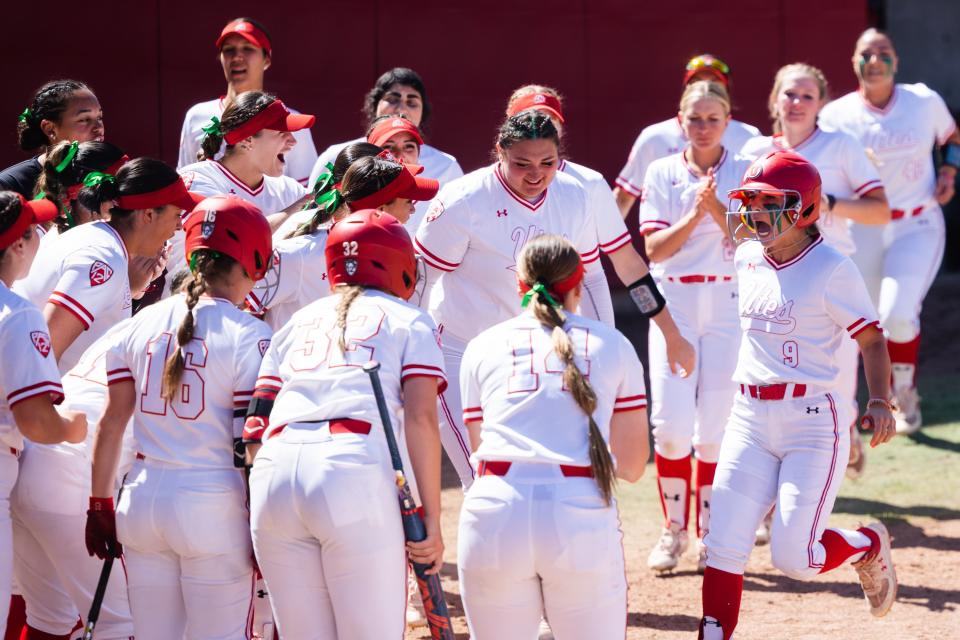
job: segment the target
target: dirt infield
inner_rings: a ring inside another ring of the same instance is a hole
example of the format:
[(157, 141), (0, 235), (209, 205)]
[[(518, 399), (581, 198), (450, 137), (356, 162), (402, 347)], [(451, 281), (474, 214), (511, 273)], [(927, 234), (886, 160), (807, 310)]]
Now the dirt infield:
[[(921, 384), (929, 426), (912, 440), (903, 439), (871, 453), (865, 477), (857, 482), (845, 481), (829, 524), (848, 527), (877, 518), (884, 520), (894, 539), (894, 558), (900, 580), (899, 599), (887, 618), (872, 619), (852, 568), (845, 566), (809, 582), (798, 582), (779, 573), (771, 564), (769, 547), (756, 547), (747, 572), (737, 640), (803, 639), (858, 640), (881, 638), (918, 640), (960, 637), (960, 424), (960, 400), (956, 395), (960, 357), (960, 275), (939, 278), (924, 309), (924, 336), (921, 359), (924, 378), (941, 384)], [(628, 639), (695, 637), (700, 611), (701, 576), (696, 573), (694, 544), (676, 572), (657, 578), (646, 567), (646, 558), (659, 533), (660, 519), (653, 465), (637, 485), (621, 486), (619, 494), (629, 586)], [(444, 530), (447, 557), (442, 576), (458, 639), (469, 638), (456, 583), (456, 526), (462, 496), (451, 469), (444, 470)], [(408, 633), (407, 638), (429, 638), (428, 632)]]

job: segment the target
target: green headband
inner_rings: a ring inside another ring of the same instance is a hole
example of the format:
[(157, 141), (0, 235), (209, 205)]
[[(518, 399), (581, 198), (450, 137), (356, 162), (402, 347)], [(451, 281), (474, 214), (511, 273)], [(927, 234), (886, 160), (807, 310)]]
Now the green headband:
[(87, 187), (94, 187), (99, 185), (104, 182), (113, 183), (117, 182), (114, 176), (112, 174), (95, 171), (91, 171), (82, 179), (82, 184)]
[(79, 145), (79, 141), (73, 141), (70, 145), (70, 147), (65, 157), (55, 168), (57, 173), (62, 173), (66, 168), (70, 164), (77, 154)]
[(526, 308), (529, 304), (535, 292), (538, 294), (544, 299), (546, 303), (553, 307), (558, 308), (561, 306), (549, 293), (545, 285), (540, 282), (536, 282), (531, 288), (523, 297), (521, 304), (522, 308)]
[[(314, 194), (313, 205), (322, 210), (326, 214), (330, 215), (343, 205), (344, 199), (342, 194), (334, 182), (333, 169), (333, 165), (329, 162), (325, 164), (327, 171), (319, 175), (314, 186)], [(304, 205), (304, 209), (310, 208), (311, 204)]]
[(192, 273), (197, 273), (197, 261), (199, 256), (200, 250), (204, 251), (214, 259), (218, 259), (222, 257), (222, 253), (201, 247), (191, 252), (189, 263), (189, 268)]
[(205, 134), (210, 135), (223, 136), (223, 132), (221, 127), (221, 123), (218, 117), (212, 116), (209, 124), (201, 129)]
[(26, 123), (33, 118), (33, 111), (28, 107), (23, 110), (23, 111), (18, 117), (18, 121), (21, 122)]

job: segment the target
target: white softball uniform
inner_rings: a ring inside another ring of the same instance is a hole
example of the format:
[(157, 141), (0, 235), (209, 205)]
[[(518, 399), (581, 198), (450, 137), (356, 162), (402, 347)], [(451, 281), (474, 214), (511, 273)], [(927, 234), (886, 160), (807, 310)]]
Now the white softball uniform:
[[(380, 377), (401, 454), (406, 458), (405, 434), (402, 416), (402, 384), (417, 375), (438, 378), (441, 390), (446, 384), (434, 323), (422, 310), (385, 293), (369, 288), (353, 301), (347, 319), (347, 350), (341, 353), (337, 342), (342, 331), (335, 324), (340, 293), (323, 298), (302, 309), (277, 333), (261, 367), (256, 393), (277, 394), (267, 430), (250, 477), (252, 533), (257, 559), (272, 598), (275, 617), (282, 637), (350, 640), (400, 638), (405, 630), (406, 570), (404, 538), (387, 444), (368, 375), (360, 368), (375, 357), (381, 364)], [(405, 464), (410, 479), (412, 466)]]
[[(89, 348), (75, 367), (62, 376), (65, 398), (62, 409), (85, 412), (89, 427), (86, 442), (74, 444), (37, 445), (28, 441), (20, 458), (20, 472), (11, 500), (14, 542), (14, 570), (17, 583), (26, 602), (27, 621), (30, 627), (58, 637), (70, 633), (89, 610), (102, 567), (102, 561), (88, 555), (80, 532), (85, 527), (88, 498), (91, 494), (90, 464), (95, 426), (101, 417), (108, 386), (106, 355), (130, 319), (115, 326)], [(126, 640), (135, 634), (127, 593), (126, 574), (120, 570), (111, 573), (97, 625), (97, 637), (106, 640)], [(132, 433), (127, 432), (117, 478), (122, 478), (132, 463), (135, 450)]]
[[(686, 148), (688, 143), (677, 116), (644, 128), (634, 143), (625, 165), (615, 181), (616, 185), (636, 198), (641, 196), (647, 170), (654, 160), (675, 154)], [(736, 120), (730, 120), (721, 141), (724, 148), (737, 153), (749, 139), (759, 135), (759, 130), (755, 127)]]
[(286, 175), (277, 177), (264, 175), (262, 183), (255, 190), (249, 187), (218, 161), (206, 160), (184, 166), (178, 170), (189, 190), (205, 196), (210, 196), (230, 194), (235, 195), (257, 206), (264, 215), (269, 215), (283, 210), (300, 200), (307, 192), (303, 185)]
[[(703, 217), (677, 252), (661, 261), (650, 263), (650, 270), (659, 283), (681, 334), (697, 350), (698, 366), (688, 378), (682, 378), (671, 373), (663, 333), (652, 323), (649, 334), (649, 346), (653, 433), (656, 451), (662, 457), (673, 460), (689, 457), (692, 444), (699, 460), (710, 463), (716, 462), (725, 421), (733, 395), (732, 375), (740, 336), (736, 315), (737, 293), (733, 264), (734, 248), (726, 233), (708, 213)], [(682, 152), (653, 161), (646, 173), (640, 207), (640, 231), (645, 235), (671, 227), (694, 208), (696, 194), (707, 177), (700, 178), (692, 172)], [(751, 160), (725, 150), (715, 170), (716, 197), (726, 203), (726, 191), (738, 186)]]
[(107, 222), (97, 221), (76, 227), (58, 236), (56, 240), (42, 247), (35, 258), (28, 276), (14, 284), (13, 290), (41, 309), (48, 303), (61, 307), (76, 317), (84, 325), (84, 330), (61, 356), (58, 364), (61, 372), (66, 372), (75, 366), (84, 352), (112, 326), (131, 316), (132, 307), (128, 271), (129, 257), (122, 239)]
[[(437, 179), (442, 186), (464, 175), (463, 171), (455, 157), (427, 144), (423, 144), (420, 148), (418, 164), (424, 167), (421, 177)], [(365, 136), (356, 139), (332, 145), (320, 154), (310, 174), (308, 186), (312, 188), (320, 174), (325, 173), (327, 163), (334, 164), (338, 154), (346, 147), (352, 144), (366, 141)], [(429, 208), (430, 202), (418, 202), (415, 206), (415, 211), (405, 225), (412, 236), (419, 227), (421, 221)]]
[[(224, 95), (217, 99), (195, 104), (187, 112), (182, 127), (177, 168), (180, 169), (197, 162), (204, 134), (202, 128), (209, 125), (213, 116), (220, 117), (226, 105)], [(317, 151), (309, 128), (292, 132), (297, 144), (285, 155), (284, 174), (302, 184), (306, 184), (311, 170), (317, 158)], [(222, 157), (225, 146), (224, 142), (215, 159)], [(300, 112), (287, 107), (293, 113)]]
[[(791, 149), (815, 165), (821, 177), (823, 193), (844, 199), (857, 199), (875, 189), (884, 187), (877, 170), (858, 141), (850, 135), (841, 131), (826, 131), (816, 127), (814, 132), (802, 142)], [(837, 359), (840, 366), (840, 376), (836, 386), (838, 397), (856, 412), (856, 395), (858, 348), (855, 340), (842, 341), (837, 354)], [(852, 255), (856, 249), (850, 229), (852, 221), (821, 209), (820, 217), (816, 224), (827, 244), (846, 256)], [(769, 137), (757, 137), (748, 142), (742, 150), (742, 154), (757, 157), (774, 150), (787, 149), (781, 135)]]
[[(528, 240), (545, 233), (562, 235), (571, 241), (580, 253), (586, 269), (582, 307), (587, 315), (600, 316), (590, 292), (607, 286), (599, 256), (599, 241), (595, 221), (588, 210), (586, 192), (579, 181), (559, 171), (549, 186), (534, 203), (512, 192), (496, 164), (475, 171), (445, 186), (434, 200), (417, 233), (414, 243), (425, 264), (441, 275), (432, 283), (428, 282), (423, 302), (442, 331), (446, 373), (452, 378), (459, 375), (460, 360), (467, 342), (482, 331), (515, 315), (519, 305), (516, 276), (516, 259)], [(460, 416), (462, 412), (458, 389), (455, 384), (441, 396), (441, 437), (447, 455), (456, 468), (465, 488), (472, 481), (473, 471), (469, 463), (469, 441)], [(612, 303), (607, 316), (612, 321)]]
[(324, 251), (328, 231), (322, 229), (312, 234), (285, 239), (275, 242), (271, 266), (262, 280), (258, 281), (247, 298), (247, 305), (250, 311), (256, 314), (265, 314), (264, 320), (276, 332), (287, 323), (295, 312), (312, 302), (330, 294), (330, 289), (326, 274), (326, 264)]
[(713, 486), (711, 526), (705, 539), (708, 566), (736, 574), (742, 574), (754, 542), (755, 528), (776, 501), (771, 540), (773, 564), (792, 577), (802, 579), (815, 575), (823, 566), (826, 553), (820, 541), (845, 469), (849, 447), (849, 413), (833, 392), (840, 369), (835, 356), (841, 341), (853, 338), (878, 321), (861, 276), (852, 261), (818, 238), (797, 256), (781, 265), (771, 260), (756, 241), (743, 243), (736, 252), (740, 320), (743, 333), (734, 380), (740, 386), (726, 430)]
[(181, 638), (248, 638), (254, 581), (244, 481), (240, 470), (234, 467), (234, 438), (239, 437), (262, 357), (270, 342), (270, 328), (224, 299), (202, 297), (194, 308), (195, 325), (194, 338), (183, 348), (185, 363), (179, 394), (170, 402), (161, 396), (164, 364), (176, 345), (176, 333), (187, 310), (184, 295), (177, 295), (141, 310), (106, 356), (110, 384), (132, 380), (138, 388), (138, 403), (132, 424), (138, 447), (137, 459), (126, 478), (117, 510), (118, 538), (125, 548), (130, 600), (138, 640)]
[[(458, 566), (461, 592), (472, 637), (484, 639), (525, 640), (533, 637), (544, 612), (558, 638), (622, 639), (625, 633), (626, 585), (622, 538), (616, 504), (605, 505), (590, 469), (588, 418), (562, 383), (564, 366), (553, 349), (551, 332), (528, 312), (482, 332), (467, 345), (460, 374), (465, 421), (481, 421), (481, 443), (474, 456), (480, 475), (466, 493), (461, 513), (458, 540)], [(630, 342), (620, 333), (601, 322), (570, 314), (564, 327), (574, 346), (575, 360), (598, 396), (593, 417), (605, 440), (609, 440), (611, 416), (616, 412), (646, 410), (643, 368)]]
[(0, 478), (0, 619), (5, 627), (9, 608), (13, 575), (13, 547), (10, 502), (10, 496), (18, 475), (18, 456), (23, 447), (23, 438), (14, 420), (12, 408), (19, 403), (39, 395), (49, 395), (56, 404), (63, 400), (63, 390), (46, 324), (39, 310), (28, 301), (12, 292), (0, 281), (0, 352), (5, 356), (5, 365), (0, 368)]
[(882, 111), (867, 103), (858, 92), (852, 92), (826, 105), (819, 115), (821, 125), (847, 132), (860, 142), (876, 164), (893, 214), (893, 221), (884, 227), (853, 225), (853, 233), (857, 248), (854, 258), (878, 307), (882, 325), (889, 339), (898, 342), (909, 342), (919, 335), (919, 316), (922, 303), (943, 258), (945, 231), (942, 211), (935, 199), (936, 176), (931, 153), (934, 146), (945, 144), (957, 126), (942, 98), (924, 84), (896, 84), (889, 103)]

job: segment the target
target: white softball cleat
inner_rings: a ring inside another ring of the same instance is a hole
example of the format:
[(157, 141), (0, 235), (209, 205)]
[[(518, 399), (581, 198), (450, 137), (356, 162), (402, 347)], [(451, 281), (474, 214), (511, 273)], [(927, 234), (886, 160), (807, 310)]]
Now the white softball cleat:
[(880, 546), (878, 550), (869, 552), (863, 559), (853, 564), (858, 574), (865, 597), (870, 606), (871, 614), (876, 617), (881, 617), (887, 614), (895, 602), (898, 588), (897, 576), (892, 559), (891, 541), (887, 528), (881, 522), (876, 522), (865, 527), (879, 536)]
[(898, 434), (908, 435), (913, 434), (920, 430), (922, 423), (922, 417), (920, 409), (920, 398), (915, 387), (910, 387), (896, 391), (894, 416), (896, 423), (896, 430)]
[(671, 524), (670, 528), (664, 528), (660, 537), (650, 554), (648, 560), (648, 567), (657, 572), (662, 572), (672, 570), (678, 565), (679, 559), (688, 548), (688, 535), (686, 530), (675, 524)]

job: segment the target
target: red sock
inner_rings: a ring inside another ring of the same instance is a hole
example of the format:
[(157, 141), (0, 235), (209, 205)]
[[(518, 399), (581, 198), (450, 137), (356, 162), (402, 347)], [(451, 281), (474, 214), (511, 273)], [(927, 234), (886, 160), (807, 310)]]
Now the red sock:
[(19, 640), (26, 624), (25, 602), (22, 596), (18, 595), (11, 595), (10, 604), (4, 640)]
[[(890, 340), (887, 341), (887, 345), (888, 351), (892, 364), (902, 364), (911, 365), (915, 367), (918, 363), (918, 357), (920, 341), (919, 333), (916, 338), (908, 342), (897, 342)], [(916, 376), (914, 374), (914, 384)]]
[(690, 486), (692, 473), (691, 455), (675, 460), (667, 459), (655, 453), (655, 461), (657, 472), (661, 503), (665, 519), (665, 527), (669, 528), (672, 522), (681, 522), (683, 530), (687, 528), (689, 509)]
[(731, 638), (738, 621), (743, 585), (743, 575), (729, 573), (709, 566), (705, 569), (702, 591), (703, 618), (710, 617), (718, 621), (723, 631), (723, 639), (727, 640)]
[(72, 633), (62, 634), (52, 634), (38, 630), (28, 625), (26, 629), (26, 633), (25, 640), (70, 640)]
[(819, 542), (824, 546), (826, 553), (824, 564), (819, 573), (824, 573), (834, 569), (843, 564), (853, 555), (879, 547), (879, 539), (876, 533), (868, 529), (860, 529), (859, 532), (865, 534), (872, 542), (871, 546), (858, 548), (850, 544), (842, 534), (832, 529), (825, 529)]
[[(702, 538), (709, 523), (709, 513), (712, 489), (715, 472), (717, 467), (717, 463), (710, 463), (697, 459), (696, 467), (697, 471), (696, 480), (696, 512), (697, 532), (698, 538)], [(703, 513), (703, 507), (706, 507), (706, 513)]]

